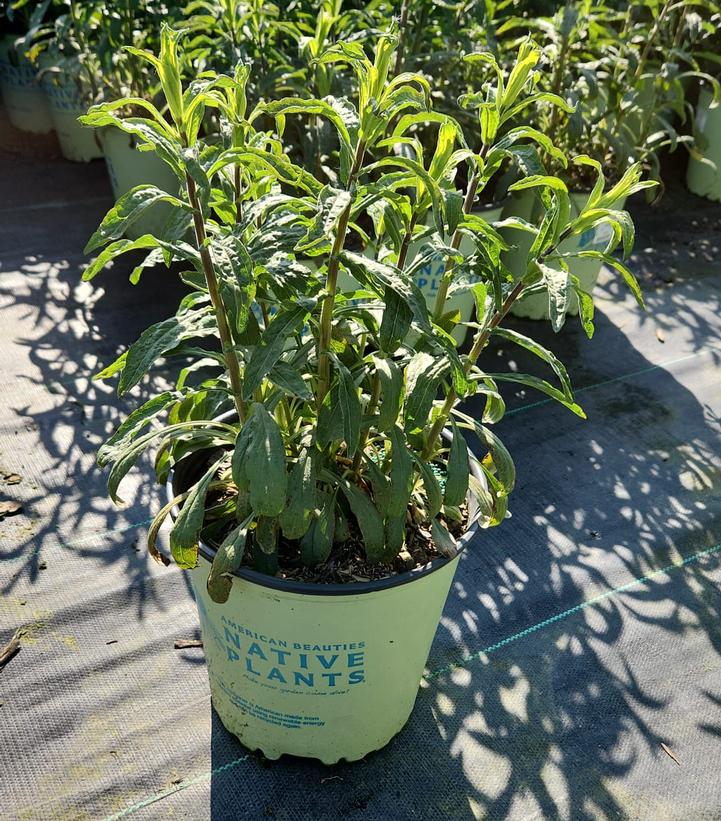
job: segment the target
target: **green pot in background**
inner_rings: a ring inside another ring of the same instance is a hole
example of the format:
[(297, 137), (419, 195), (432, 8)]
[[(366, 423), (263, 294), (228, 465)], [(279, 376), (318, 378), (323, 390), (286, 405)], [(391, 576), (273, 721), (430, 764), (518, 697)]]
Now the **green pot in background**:
[(75, 83), (63, 74), (56, 74), (47, 69), (42, 74), (42, 85), (48, 100), (52, 121), (57, 134), (62, 156), (72, 162), (86, 162), (104, 157), (95, 129), (82, 126), (78, 121), (78, 117), (86, 113), (87, 108)]
[[(502, 260), (515, 279), (520, 279), (525, 273), (526, 260), (533, 240), (532, 234), (516, 229), (504, 229), (502, 233), (507, 242), (517, 247), (503, 254)], [(559, 247), (559, 251), (564, 254), (578, 251), (605, 250), (611, 236), (612, 228), (603, 222), (594, 228), (564, 240)], [(532, 188), (515, 193), (504, 210), (504, 218), (514, 216), (520, 217), (530, 222), (536, 222), (540, 215), (540, 203)], [(516, 301), (511, 308), (511, 313), (518, 317), (532, 319), (550, 319), (548, 296), (545, 292), (527, 296)], [(568, 259), (569, 271), (580, 279), (581, 289), (588, 293), (592, 293), (603, 265), (601, 260), (588, 258)], [(584, 208), (589, 196), (588, 192), (570, 192), (572, 217), (578, 216)], [(571, 293), (566, 313), (575, 317), (580, 312), (576, 293)], [(625, 198), (614, 203), (614, 208), (619, 210), (624, 207)]]
[(721, 201), (721, 105), (711, 109), (713, 94), (708, 88), (702, 88), (700, 93), (696, 116), (695, 128), (702, 138), (704, 144), (696, 147), (705, 162), (690, 155), (687, 171), (687, 185), (690, 191), (700, 196), (717, 201)]
[[(458, 552), (452, 559), (437, 559), (422, 568), (374, 581), (324, 585), (288, 580), (242, 568), (234, 573), (230, 596), (223, 605), (211, 601), (206, 586), (214, 550), (201, 542), (199, 564), (190, 573), (199, 614), (213, 705), (226, 729), (252, 750), (260, 749), (269, 760), (287, 754), (318, 759), (327, 764), (357, 760), (387, 744), (405, 725), (413, 709), (421, 677), (460, 555), (479, 529), (475, 499), (468, 496), (470, 527), (458, 542)], [(187, 483), (182, 477), (193, 475), (192, 458), (180, 462), (167, 487), (170, 500)], [(483, 484), (484, 478), (474, 457), (470, 460), (475, 477)]]
[(19, 130), (36, 134), (46, 134), (52, 132), (53, 124), (49, 104), (44, 91), (37, 78), (37, 71), (26, 58), (17, 56), (13, 44), (15, 39), (12, 35), (0, 39), (0, 87), (5, 108), (12, 125)]
[[(117, 128), (110, 127), (102, 129), (100, 138), (114, 196), (116, 200), (135, 186), (143, 184), (151, 184), (171, 194), (176, 194), (179, 187), (178, 180), (168, 166), (153, 152), (142, 152), (137, 149), (133, 137)], [(172, 212), (172, 207), (164, 203), (154, 203), (126, 230), (126, 236), (132, 239), (136, 239), (146, 233), (160, 233)]]

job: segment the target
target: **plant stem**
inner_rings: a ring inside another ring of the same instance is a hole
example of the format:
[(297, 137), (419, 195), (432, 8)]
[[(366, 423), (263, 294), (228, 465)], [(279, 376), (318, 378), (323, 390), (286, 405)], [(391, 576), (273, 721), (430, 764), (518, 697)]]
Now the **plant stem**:
[(212, 259), (207, 244), (207, 236), (194, 181), (190, 175), (186, 173), (186, 186), (189, 199), (193, 212), (193, 218), (196, 241), (211, 302), (214, 309), (224, 358), (228, 372), (232, 393), (240, 421), (244, 422), (247, 415), (247, 407), (242, 397), (242, 386), (239, 363), (234, 347), (224, 308), (218, 287), (218, 283)]
[[(450, 257), (446, 262), (434, 305), (433, 318), (437, 321), (442, 317), (455, 263)], [(463, 205), (463, 212), (465, 216), (471, 211), (475, 198), (480, 179), (480, 171), (476, 170), (468, 185)], [(462, 233), (456, 228), (451, 242), (451, 246), (455, 251), (459, 248), (462, 238)]]
[[(571, 32), (566, 30), (564, 25), (560, 54), (557, 63), (552, 85), (552, 91), (556, 96), (560, 96), (565, 72), (568, 52), (570, 44), (570, 36)], [(558, 105), (553, 105), (551, 111), (551, 117), (547, 134), (555, 145), (557, 142), (555, 131), (558, 125), (558, 119), (560, 111)]]
[[(501, 307), (477, 336), (468, 355), (465, 368), (466, 375), (470, 372), (488, 341), (492, 332), (505, 317), (513, 304), (520, 295), (526, 284), (523, 277), (514, 286), (504, 301)], [(455, 388), (451, 387), (443, 405), (430, 431), (421, 455), (422, 459), (427, 460), (431, 458), (435, 450), (437, 442), (446, 424), (452, 409), (458, 398)], [(547, 257), (570, 235), (570, 226), (562, 232), (552, 247), (538, 257), (538, 261), (542, 261)]]
[[(325, 294), (322, 307), (320, 320), (318, 350), (318, 375), (317, 406), (320, 407), (330, 387), (330, 360), (329, 353), (332, 334), (332, 325), (333, 311), (337, 286), (340, 256), (344, 246), (345, 238), (353, 203), (352, 198), (340, 216), (336, 233), (329, 258), (326, 279)], [(361, 140), (357, 146), (353, 165), (348, 179), (348, 190), (352, 192), (356, 178), (362, 163), (365, 150), (365, 143)]]
[(394, 68), (394, 74), (397, 75), (400, 73), (403, 66), (405, 39), (406, 30), (408, 19), (410, 0), (403, 0), (401, 10), (399, 24), (399, 37), (396, 52), (396, 58)]

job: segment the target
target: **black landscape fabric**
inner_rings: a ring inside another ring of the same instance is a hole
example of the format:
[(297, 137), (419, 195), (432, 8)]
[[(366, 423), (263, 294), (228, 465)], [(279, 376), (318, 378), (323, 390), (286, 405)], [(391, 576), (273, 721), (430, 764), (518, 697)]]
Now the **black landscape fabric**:
[[(608, 273), (601, 277), (595, 340), (587, 342), (576, 320), (548, 342), (567, 364), (589, 420), (582, 420), (540, 396), (506, 391), (510, 413), (497, 429), (516, 459), (518, 475), (511, 520), (479, 535), (460, 563), (410, 724), (387, 748), (357, 764), (332, 767), (290, 759), (263, 763), (228, 735), (212, 712), (202, 647), (174, 645), (174, 641), (199, 639), (197, 615), (185, 574), (155, 566), (144, 551), (144, 533), (160, 496), (145, 462), (123, 486), (126, 507), (116, 510), (105, 496), (105, 477), (94, 465), (94, 451), (125, 405), (109, 386), (88, 379), (149, 323), (173, 312), (179, 290), (165, 271), (149, 272), (135, 289), (120, 265), (102, 275), (96, 288), (80, 284), (81, 248), (110, 201), (103, 164), (77, 165), (0, 160), (0, 317), (0, 499), (21, 507), (0, 520), (0, 646), (22, 628), (21, 647), (0, 670), (0, 817), (11, 819), (181, 818), (272, 819), (715, 819), (721, 816), (721, 594), (721, 269), (712, 250), (721, 240), (720, 208), (696, 203), (698, 214), (677, 204), (641, 220), (634, 266), (645, 283), (649, 312), (643, 315)], [(487, 352), (490, 371), (493, 357), (515, 358), (518, 352), (496, 348)], [(690, 245), (676, 242), (696, 216)]]

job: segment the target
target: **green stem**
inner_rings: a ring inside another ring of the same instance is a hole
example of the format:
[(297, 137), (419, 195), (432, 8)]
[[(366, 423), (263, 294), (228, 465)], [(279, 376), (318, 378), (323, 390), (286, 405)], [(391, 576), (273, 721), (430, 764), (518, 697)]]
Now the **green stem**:
[[(488, 341), (492, 332), (503, 320), (514, 303), (519, 297), (526, 285), (525, 278), (521, 278), (514, 286), (504, 301), (501, 307), (477, 336), (469, 353), (465, 366), (466, 375), (470, 372)], [(451, 387), (442, 407), (430, 431), (421, 455), (421, 458), (427, 461), (431, 458), (435, 451), (438, 440), (447, 422), (451, 412), (458, 398), (455, 388)], [(570, 234), (570, 227), (567, 227), (560, 235), (552, 247), (538, 257), (538, 262), (544, 261)]]
[[(454, 259), (448, 258), (446, 262), (436, 298), (434, 306), (433, 317), (435, 321), (439, 321), (443, 314), (455, 264)], [(480, 171), (476, 170), (468, 185), (463, 205), (463, 211), (464, 215), (469, 214), (473, 205), (480, 180)], [(460, 230), (457, 229), (454, 233), (451, 243), (451, 247), (456, 251), (459, 247), (463, 236)]]
[[(340, 259), (344, 244), (353, 203), (352, 198), (340, 216), (336, 233), (329, 258), (326, 277), (325, 295), (322, 306), (320, 320), (318, 350), (318, 372), (317, 407), (320, 407), (330, 387), (330, 358), (329, 354), (332, 334), (332, 320), (336, 293)], [(348, 190), (352, 192), (356, 178), (360, 169), (365, 151), (365, 143), (361, 140), (357, 145), (353, 166), (350, 173), (348, 183)]]
[(220, 296), (217, 279), (212, 259), (207, 244), (207, 236), (194, 181), (190, 175), (186, 173), (186, 185), (189, 201), (193, 211), (193, 218), (196, 241), (211, 302), (214, 309), (223, 355), (227, 368), (233, 397), (240, 421), (244, 422), (247, 415), (247, 407), (242, 397), (242, 384), (238, 359), (235, 351), (222, 300)]
[(400, 74), (403, 66), (404, 55), (405, 39), (410, 4), (410, 0), (403, 0), (401, 10), (399, 24), (399, 35), (394, 68), (394, 75)]

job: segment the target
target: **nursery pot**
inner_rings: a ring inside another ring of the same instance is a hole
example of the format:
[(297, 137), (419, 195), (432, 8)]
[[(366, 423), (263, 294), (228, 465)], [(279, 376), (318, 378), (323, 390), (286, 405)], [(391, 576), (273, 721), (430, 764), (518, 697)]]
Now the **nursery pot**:
[[(470, 526), (458, 543), (458, 554), (451, 559), (436, 559), (423, 567), (375, 581), (346, 584), (315, 584), (285, 580), (243, 567), (235, 572), (229, 598), (223, 605), (212, 602), (205, 587), (215, 550), (201, 542), (197, 567), (190, 572), (198, 610), (208, 668), (212, 703), (224, 726), (246, 746), (276, 760), (282, 753), (319, 759), (326, 764), (356, 760), (382, 747), (404, 727), (412, 711), (427, 657), (461, 553), (477, 532), (477, 505), (470, 495), (468, 501)], [(181, 460), (167, 485), (171, 500), (199, 471), (198, 461)], [(485, 481), (474, 457), (471, 469), (480, 482)]]
[(0, 89), (9, 120), (14, 127), (23, 131), (45, 135), (53, 130), (53, 125), (49, 105), (44, 91), (37, 79), (37, 73), (34, 67), (26, 58), (15, 55), (13, 47), (14, 36), (6, 36), (0, 40)]
[[(698, 195), (717, 201), (721, 201), (721, 104), (715, 108), (710, 108), (713, 97), (711, 91), (706, 88), (701, 88), (696, 115), (696, 129), (702, 136), (707, 144), (703, 148), (699, 149), (705, 162), (690, 155), (689, 160), (686, 179), (689, 190)], [(715, 164), (715, 168), (710, 163)]]
[[(525, 274), (526, 259), (533, 240), (532, 234), (516, 229), (506, 229), (503, 234), (507, 241), (517, 247), (503, 254), (502, 260), (517, 281)], [(563, 253), (592, 250), (604, 250), (612, 236), (612, 227), (605, 222), (578, 235), (569, 237), (560, 244), (559, 251)], [(567, 261), (571, 273), (579, 278), (581, 289), (589, 294), (594, 290), (602, 265), (602, 260), (578, 257)], [(538, 293), (517, 300), (510, 309), (511, 314), (519, 317), (533, 319), (549, 319), (548, 294)], [(530, 188), (516, 193), (504, 211), (504, 217), (517, 216), (533, 222), (538, 202), (535, 194)], [(570, 192), (571, 216), (576, 218), (582, 211), (589, 197), (588, 192)], [(578, 299), (574, 291), (570, 296), (566, 313), (575, 317), (579, 312)], [(623, 209), (625, 202), (625, 197), (613, 204), (615, 209)]]
[(75, 84), (66, 78), (60, 79), (47, 74), (43, 77), (42, 84), (48, 100), (53, 125), (57, 133), (61, 151), (63, 157), (73, 162), (86, 162), (103, 157), (103, 152), (94, 129), (82, 126), (78, 121), (78, 117), (86, 113), (87, 109)]
[[(102, 128), (100, 138), (114, 196), (116, 200), (137, 185), (151, 184), (171, 194), (176, 194), (179, 187), (178, 180), (168, 166), (152, 151), (142, 152), (137, 149), (133, 136), (113, 127)], [(172, 207), (165, 203), (155, 203), (147, 208), (140, 217), (126, 229), (126, 236), (134, 240), (146, 233), (159, 234), (172, 213)]]

